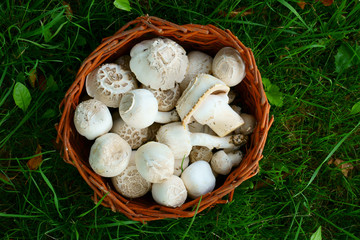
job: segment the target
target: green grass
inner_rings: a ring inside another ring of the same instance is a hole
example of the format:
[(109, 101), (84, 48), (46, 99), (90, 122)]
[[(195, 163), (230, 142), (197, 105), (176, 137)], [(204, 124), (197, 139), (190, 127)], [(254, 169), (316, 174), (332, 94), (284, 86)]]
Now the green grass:
[[(41, 0), (23, 1), (5, 0), (0, 3), (0, 194), (0, 236), (4, 239), (217, 239), (308, 239), (321, 225), (323, 239), (360, 239), (360, 155), (359, 113), (350, 115), (352, 106), (360, 100), (360, 72), (357, 60), (360, 51), (352, 56), (355, 65), (337, 72), (335, 58), (341, 45), (345, 45), (356, 51), (360, 44), (360, 3), (356, 1), (336, 1), (330, 6), (326, 7), (318, 1), (310, 1), (303, 11), (294, 1), (213, 1), (183, 1), (165, 0), (130, 1), (133, 11), (127, 12), (116, 9), (111, 0), (69, 1), (73, 14), (70, 21), (66, 14), (67, 10), (61, 1), (45, 1)], [(261, 74), (277, 86), (283, 94), (283, 106), (270, 108), (275, 120), (269, 134), (259, 174), (236, 189), (233, 202), (226, 205), (220, 205), (197, 214), (193, 219), (164, 220), (151, 222), (145, 225), (128, 220), (125, 216), (101, 206), (96, 207), (91, 199), (92, 191), (81, 178), (75, 168), (63, 162), (54, 142), (56, 136), (55, 125), (61, 115), (58, 106), (68, 88), (72, 82), (81, 63), (99, 44), (102, 38), (111, 35), (127, 22), (146, 13), (181, 24), (189, 23), (210, 24), (229, 29), (247, 46), (252, 48)], [(21, 82), (29, 88), (32, 98), (31, 104), (25, 112), (16, 106), (12, 97), (12, 92), (16, 82)], [(38, 86), (32, 87), (28, 80), (32, 68), (37, 68), (37, 75), (49, 80), (52, 76), (56, 83), (43, 92)], [(344, 176), (339, 168), (327, 164), (328, 159), (341, 159), (354, 166), (348, 177)], [(34, 156), (38, 143), (42, 148), (43, 164), (36, 170), (30, 170), (26, 164)], [(228, 13), (241, 7), (254, 10), (252, 15), (232, 17), (218, 12)], [(250, 186), (262, 183), (263, 187), (255, 189)]]

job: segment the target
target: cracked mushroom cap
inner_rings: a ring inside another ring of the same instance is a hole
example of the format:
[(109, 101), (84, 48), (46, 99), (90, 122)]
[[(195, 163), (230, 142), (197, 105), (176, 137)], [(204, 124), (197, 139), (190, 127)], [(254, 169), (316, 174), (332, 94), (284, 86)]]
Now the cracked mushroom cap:
[(187, 197), (187, 193), (186, 188), (182, 180), (178, 176), (172, 175), (172, 176), (162, 183), (154, 183), (152, 189), (152, 194), (153, 198), (158, 204), (166, 206), (175, 208), (176, 207), (180, 207), (185, 201)]
[(212, 150), (206, 147), (202, 146), (193, 146), (189, 156), (191, 164), (197, 161), (203, 161), (210, 162), (213, 156)]
[(178, 43), (166, 38), (155, 38), (150, 40), (145, 40), (137, 44), (131, 49), (130, 54), (131, 58), (130, 63), (130, 67), (133, 73), (135, 74), (137, 79), (143, 84), (153, 89), (167, 90), (175, 87), (175, 83), (180, 83), (184, 78), (188, 64), (188, 58), (184, 49)]
[(132, 72), (124, 68), (117, 64), (111, 63), (107, 63), (109, 64), (104, 64), (97, 68), (87, 75), (86, 80), (86, 90), (89, 96), (93, 97), (107, 105), (109, 107), (118, 108), (122, 95), (127, 92), (133, 89), (137, 89), (137, 84), (136, 79)]
[(167, 90), (153, 89), (150, 88), (143, 85), (143, 87), (152, 92), (156, 99), (158, 103), (158, 110), (164, 112), (166, 112), (172, 110), (175, 106), (177, 102), (180, 97), (181, 93), (180, 89), (179, 84), (175, 84), (175, 87)]

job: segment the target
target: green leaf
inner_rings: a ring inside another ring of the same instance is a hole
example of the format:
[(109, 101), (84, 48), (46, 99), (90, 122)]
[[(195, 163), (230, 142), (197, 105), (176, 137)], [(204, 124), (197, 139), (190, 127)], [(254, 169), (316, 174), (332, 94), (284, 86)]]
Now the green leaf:
[(56, 91), (58, 90), (58, 86), (54, 79), (55, 78), (51, 75), (50, 75), (47, 80), (46, 83), (47, 90), (51, 92)]
[(316, 232), (312, 234), (312, 235), (310, 239), (311, 240), (322, 240), (321, 227), (321, 225)]
[(270, 80), (267, 78), (263, 78), (262, 81), (265, 87), (265, 92), (268, 99), (270, 103), (274, 105), (279, 107), (283, 106), (283, 93), (281, 92), (280, 91), (279, 87), (273, 84), (271, 84)]
[(355, 103), (352, 108), (351, 111), (350, 115), (351, 114), (356, 114), (360, 112), (360, 101), (356, 103)]
[(343, 44), (338, 48), (338, 52), (335, 57), (336, 72), (340, 73), (354, 65), (360, 64), (360, 47), (356, 45), (354, 50), (351, 46), (344, 44)]
[(269, 79), (267, 78), (262, 78), (263, 85), (264, 85), (266, 89), (271, 85), (271, 83)]
[(18, 81), (15, 85), (13, 92), (13, 97), (16, 104), (16, 105), (24, 111), (26, 111), (31, 101), (31, 96), (29, 91), (27, 87), (21, 83), (19, 82)]
[(51, 109), (47, 109), (43, 115), (40, 117), (44, 119), (48, 119), (52, 118), (56, 116), (56, 114), (55, 110)]
[(129, 11), (131, 10), (130, 4), (128, 0), (114, 0), (114, 4), (116, 8), (117, 6), (117, 8), (122, 10)]

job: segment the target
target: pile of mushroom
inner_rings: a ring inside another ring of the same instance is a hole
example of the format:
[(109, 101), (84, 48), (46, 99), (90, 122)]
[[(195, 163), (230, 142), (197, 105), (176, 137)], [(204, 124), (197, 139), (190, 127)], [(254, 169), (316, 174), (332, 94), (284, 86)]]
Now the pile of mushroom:
[(238, 51), (230, 47), (224, 47), (213, 57), (201, 51), (186, 52), (184, 48), (174, 41), (166, 38), (155, 38), (140, 42), (132, 48), (129, 55), (123, 55), (112, 63), (102, 64), (87, 75), (85, 84), (87, 93), (92, 99), (81, 102), (76, 108), (74, 116), (74, 125), (79, 134), (90, 140), (95, 140), (91, 147), (89, 163), (94, 172), (103, 177), (111, 179), (112, 185), (117, 192), (128, 198), (138, 198), (150, 192), (155, 202), (168, 207), (179, 207), (189, 198), (195, 199), (214, 190), (217, 176), (229, 174), (232, 168), (241, 164), (243, 154), (239, 148), (248, 142), (248, 137), (256, 126), (255, 116), (242, 112), (238, 105), (229, 105), (235, 97), (231, 88), (239, 84), (246, 75), (245, 64)]

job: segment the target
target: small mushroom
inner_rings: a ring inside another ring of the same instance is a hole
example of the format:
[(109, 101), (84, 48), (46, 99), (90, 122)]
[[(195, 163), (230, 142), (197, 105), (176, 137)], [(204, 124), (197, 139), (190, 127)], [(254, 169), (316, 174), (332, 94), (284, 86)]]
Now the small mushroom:
[(254, 130), (256, 126), (256, 120), (254, 116), (249, 114), (243, 113), (240, 114), (240, 115), (243, 119), (244, 120), (244, 124), (237, 129), (236, 128), (235, 133), (240, 133), (246, 135), (247, 135), (251, 134)]
[(101, 176), (106, 177), (113, 177), (119, 175), (128, 165), (130, 160), (131, 152), (131, 148), (129, 144), (123, 139), (118, 135), (114, 133), (107, 133), (96, 139), (90, 150), (89, 163), (94, 172)]
[(212, 65), (212, 69), (213, 75), (226, 83), (230, 87), (234, 86), (238, 84), (242, 81), (246, 74), (245, 69), (245, 64), (238, 51), (231, 47), (223, 47), (215, 56)]
[(181, 176), (188, 193), (189, 197), (195, 199), (200, 196), (210, 192), (214, 189), (216, 181), (215, 177), (212, 172), (210, 165), (204, 161), (197, 161), (189, 166), (189, 167), (185, 169)]
[(189, 156), (191, 164), (192, 163), (202, 160), (203, 161), (210, 162), (213, 156), (212, 150), (206, 147), (202, 146), (193, 146)]
[(188, 58), (186, 55), (186, 51), (178, 44), (172, 40), (165, 38), (155, 38), (150, 40), (145, 40), (137, 44), (131, 49), (130, 54), (131, 58), (130, 63), (130, 68), (140, 82), (145, 85), (153, 89), (167, 90), (175, 87), (175, 83), (180, 83), (184, 78), (188, 64)]
[(180, 97), (181, 93), (180, 89), (179, 84), (175, 84), (175, 87), (167, 90), (152, 89), (147, 87), (143, 85), (145, 89), (146, 89), (153, 93), (158, 103), (158, 110), (162, 112), (166, 112), (172, 110), (175, 106), (177, 102)]
[(156, 99), (152, 93), (148, 90), (144, 89), (135, 89), (124, 94), (121, 100), (119, 108), (119, 112), (122, 119), (129, 125), (135, 128), (145, 128), (149, 126), (155, 122), (162, 123), (166, 123), (180, 120), (175, 110), (168, 112), (158, 112), (158, 104)]
[(149, 140), (149, 132), (148, 128), (136, 128), (132, 127), (127, 124), (120, 118), (119, 113), (116, 112), (113, 117), (113, 128), (109, 131), (117, 134), (125, 140), (130, 145), (132, 149), (136, 149), (138, 148), (147, 141)]
[(172, 175), (172, 176), (163, 182), (161, 183), (154, 183), (152, 187), (152, 194), (153, 198), (158, 204), (166, 206), (175, 208), (176, 207), (180, 207), (185, 201), (187, 197), (187, 193), (186, 188), (181, 178), (177, 177), (179, 176)]
[(130, 62), (131, 58), (130, 55), (124, 55), (122, 56), (117, 59), (116, 59), (114, 63), (120, 65), (123, 69), (130, 70)]
[(219, 137), (203, 133), (192, 133), (183, 127), (180, 122), (174, 122), (161, 126), (156, 136), (158, 142), (165, 144), (171, 149), (174, 155), (175, 159), (181, 159), (188, 156), (191, 152), (192, 146), (205, 146), (210, 149), (217, 148), (233, 148), (236, 146), (241, 146), (247, 142), (248, 137), (243, 135), (235, 135), (224, 137)]
[(244, 123), (240, 116), (234, 112), (228, 104), (227, 92), (231, 89), (220, 80), (208, 74), (200, 74), (190, 82), (188, 88), (184, 91), (177, 104), (176, 108), (182, 121), (182, 123), (185, 127), (193, 118), (202, 125), (208, 125), (217, 135), (221, 137), (225, 136), (239, 127)]
[(172, 152), (169, 147), (163, 144), (156, 142), (148, 142), (140, 147), (135, 154), (135, 158), (136, 166), (139, 172), (143, 178), (152, 183), (159, 183), (163, 182), (174, 174), (174, 156)]
[(238, 150), (233, 152), (227, 153), (223, 150), (216, 152), (213, 156), (210, 163), (212, 168), (214, 172), (222, 175), (226, 175), (230, 173), (232, 167), (237, 166), (239, 165), (242, 160), (243, 156), (242, 152)]
[(109, 107), (117, 108), (119, 106), (120, 100), (123, 94), (133, 89), (137, 89), (137, 83), (135, 77), (131, 71), (124, 68), (119, 65), (112, 63), (104, 64), (97, 68), (86, 77), (86, 90), (89, 96), (93, 97), (107, 105)]
[(202, 52), (198, 51), (192, 51), (188, 53), (189, 65), (184, 79), (180, 84), (181, 92), (183, 92), (187, 87), (190, 81), (194, 78), (199, 74), (204, 73), (209, 74), (211, 73), (212, 61), (213, 61), (212, 57)]
[(189, 157), (185, 157), (187, 158), (177, 159), (175, 159), (174, 171), (174, 175), (179, 176), (180, 176), (183, 171), (184, 170), (188, 167), (189, 163)]
[(108, 132), (112, 127), (113, 123), (110, 112), (106, 105), (100, 101), (93, 99), (91, 99), (80, 103), (76, 108), (74, 115), (74, 123), (75, 127), (79, 134), (85, 137), (90, 140), (93, 140), (98, 137)]

